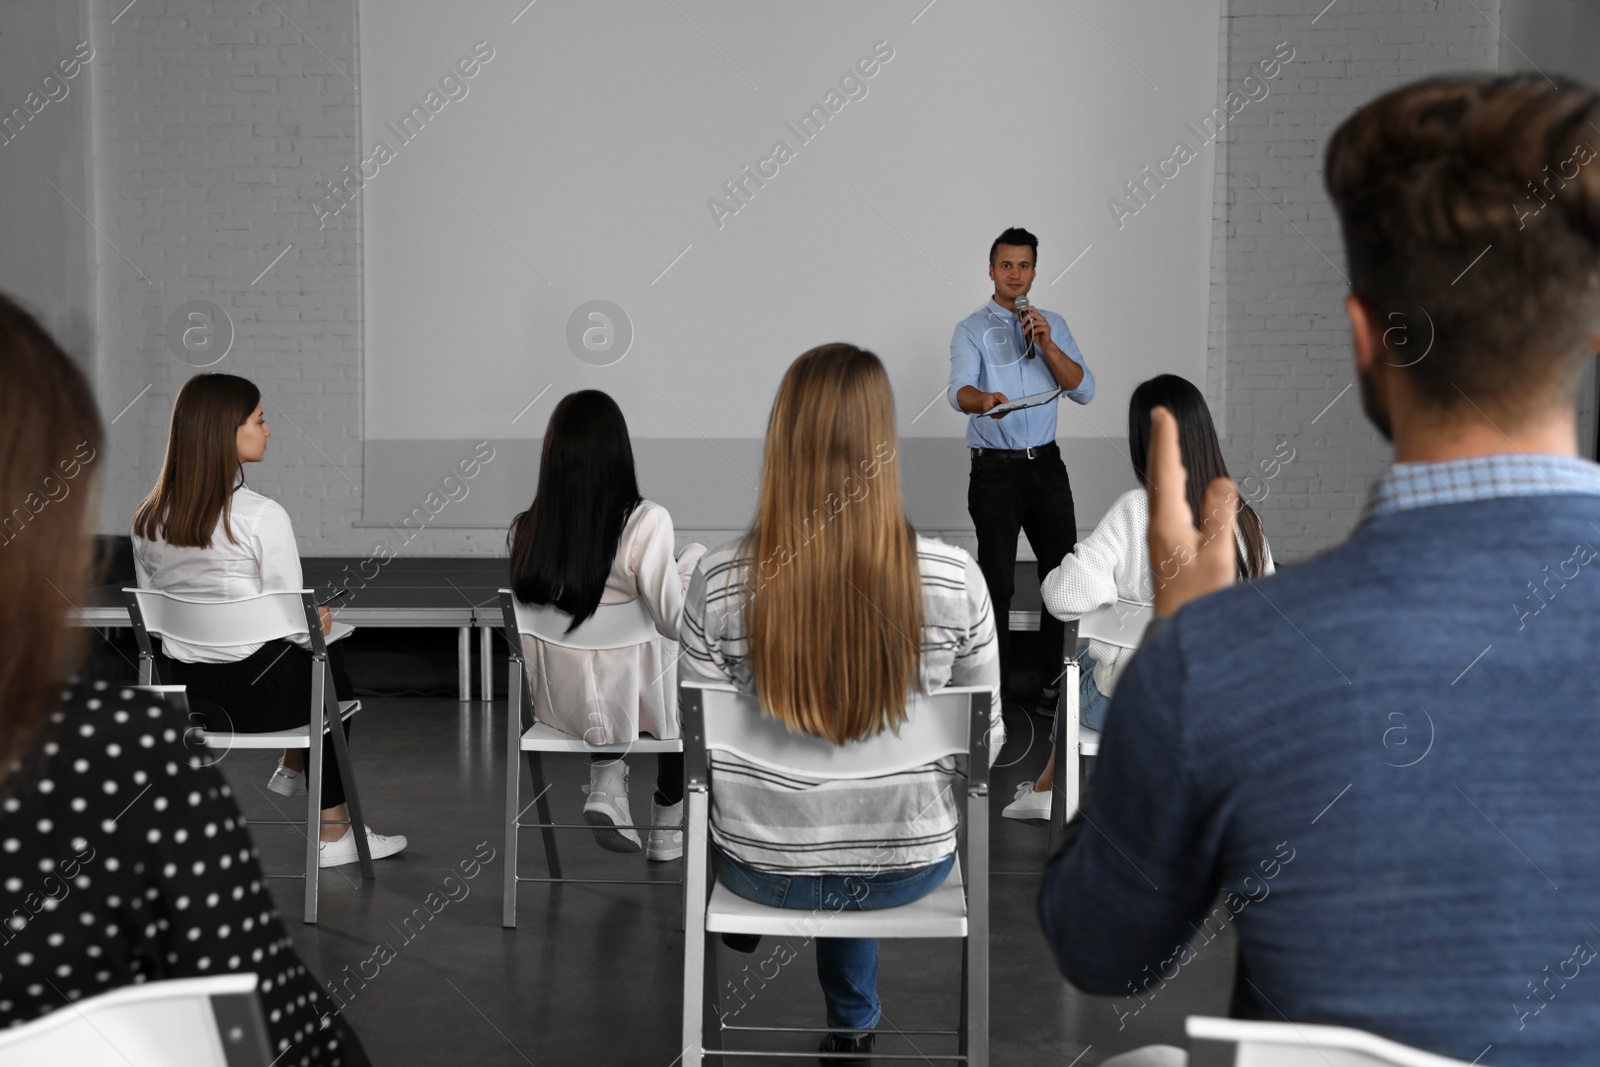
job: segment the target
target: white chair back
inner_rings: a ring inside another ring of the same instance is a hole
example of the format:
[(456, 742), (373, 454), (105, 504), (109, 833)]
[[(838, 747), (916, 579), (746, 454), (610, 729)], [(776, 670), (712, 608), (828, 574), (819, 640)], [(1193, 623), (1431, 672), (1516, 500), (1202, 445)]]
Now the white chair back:
[(271, 591), (226, 601), (199, 600), (158, 590), (124, 588), (124, 592), (137, 606), (144, 628), (149, 632), (187, 644), (205, 647), (223, 647), (262, 643), (308, 632), (307, 604), (314, 613), (311, 590)]
[(685, 681), (681, 684), (685, 704), (698, 700), (697, 715), (685, 714), (686, 737), (693, 717), (699, 717), (705, 750), (725, 752), (771, 770), (830, 779), (861, 779), (906, 771), (949, 756), (971, 756), (986, 767), (991, 691), (981, 687), (944, 688), (929, 696), (915, 695), (908, 701), (907, 718), (896, 731), (885, 731), (865, 740), (838, 745), (821, 738), (796, 733), (764, 713), (756, 697), (741, 694), (731, 685)]
[(271, 1062), (268, 1039), (256, 991), (258, 977), (252, 972), (201, 978), (185, 978), (129, 985), (62, 1007), (33, 1022), (0, 1032), (0, 1067), (46, 1064), (68, 1064), (78, 1067), (264, 1067)]
[(1267, 1022), (1194, 1016), (1189, 1016), (1185, 1024), (1190, 1043), (1190, 1063), (1207, 1067), (1470, 1067), (1466, 1062), (1426, 1052), (1354, 1028), (1296, 1023)]
[(500, 592), (506, 628), (556, 646), (582, 650), (603, 650), (640, 645), (660, 636), (645, 600), (640, 598), (621, 604), (601, 604), (593, 615), (570, 633), (566, 632), (572, 621), (571, 615), (553, 606), (527, 604), (516, 600), (511, 590), (502, 588)]
[(1137, 648), (1148, 624), (1153, 617), (1153, 606), (1120, 599), (1113, 603), (1093, 610), (1078, 620), (1078, 637), (1124, 648)]

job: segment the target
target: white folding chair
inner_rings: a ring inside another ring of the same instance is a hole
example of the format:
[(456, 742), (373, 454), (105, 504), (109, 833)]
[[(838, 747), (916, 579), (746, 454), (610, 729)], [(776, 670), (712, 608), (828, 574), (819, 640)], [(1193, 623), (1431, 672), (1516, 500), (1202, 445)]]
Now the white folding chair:
[(61, 1064), (85, 1067), (267, 1067), (271, 1061), (267, 1032), (257, 994), (258, 975), (251, 973), (235, 973), (201, 978), (184, 978), (133, 984), (63, 1006), (28, 1024), (0, 1031), (0, 1067), (31, 1067), (42, 1064)]
[(1075, 637), (1070, 637), (1063, 651), (1064, 672), (1061, 680), (1057, 711), (1057, 741), (1055, 753), (1057, 791), (1064, 797), (1064, 818), (1050, 820), (1050, 836), (1053, 840), (1055, 828), (1063, 825), (1075, 815), (1081, 802), (1083, 781), (1083, 759), (1098, 755), (1100, 731), (1080, 726), (1079, 678), (1076, 650), (1077, 641), (1093, 640), (1121, 648), (1136, 649), (1153, 614), (1153, 606), (1120, 599), (1094, 610), (1079, 618)]
[(1296, 1023), (1270, 1022), (1191, 1016), (1185, 1022), (1190, 1048), (1189, 1067), (1470, 1067), (1463, 1061), (1416, 1049), (1363, 1031), (1344, 1027)]
[[(988, 793), (991, 692), (981, 687), (946, 688), (930, 696), (913, 696), (900, 729), (841, 746), (823, 739), (799, 735), (763, 713), (758, 701), (722, 684), (683, 682), (681, 688), (687, 775), (685, 967), (682, 1054), (683, 1067), (699, 1067), (706, 1056), (750, 1055), (721, 1051), (723, 1031), (759, 1031), (769, 1028), (725, 1026), (720, 1018), (713, 934), (793, 935), (797, 911), (759, 905), (735, 894), (715, 879), (708, 830), (710, 803), (716, 780), (709, 770), (708, 752), (724, 752), (777, 773), (828, 779), (863, 779), (898, 773), (953, 755), (966, 787), (955, 790), (963, 824), (956, 863), (943, 885), (920, 900), (892, 909), (829, 912), (828, 937), (963, 939), (961, 1019), (957, 1030), (899, 1030), (906, 1034), (956, 1035), (960, 1054), (933, 1057), (987, 1067), (989, 1034)], [(815, 1058), (817, 1053), (758, 1052), (753, 1055)]]
[[(516, 927), (516, 894), (518, 882), (606, 884), (680, 885), (681, 879), (563, 878), (553, 830), (558, 829), (594, 829), (588, 823), (558, 824), (551, 822), (541, 753), (612, 755), (680, 753), (684, 751), (682, 738), (666, 740), (644, 737), (618, 743), (596, 743), (532, 720), (532, 702), (521, 637), (525, 635), (558, 647), (585, 650), (614, 649), (642, 645), (660, 636), (643, 598), (620, 604), (600, 605), (592, 617), (567, 634), (573, 616), (552, 606), (518, 603), (510, 589), (499, 589), (505, 638), (510, 651), (508, 691), (503, 927)], [(523, 877), (518, 874), (518, 828), (536, 826), (541, 830), (549, 877)], [(522, 822), (519, 755), (526, 752), (538, 822)], [(629, 828), (649, 833), (649, 826), (633, 825)]]
[(314, 664), (307, 725), (279, 731), (246, 732), (196, 728), (203, 744), (220, 750), (306, 748), (307, 811), (304, 824), (293, 820), (252, 820), (253, 825), (290, 825), (300, 827), (305, 838), (305, 874), (297, 875), (270, 874), (266, 876), (304, 878), (304, 923), (317, 922), (323, 760), (321, 744), (311, 742), (328, 730), (344, 787), (362, 876), (370, 880), (374, 874), (356, 782), (343, 730), (331, 727), (359, 710), (360, 701), (338, 702), (312, 589), (268, 592), (226, 601), (198, 601), (157, 590), (124, 588), (125, 595), (140, 654), (140, 683), (150, 687), (155, 680), (155, 656), (150, 634), (201, 647), (226, 647), (269, 642), (297, 634), (309, 634)]

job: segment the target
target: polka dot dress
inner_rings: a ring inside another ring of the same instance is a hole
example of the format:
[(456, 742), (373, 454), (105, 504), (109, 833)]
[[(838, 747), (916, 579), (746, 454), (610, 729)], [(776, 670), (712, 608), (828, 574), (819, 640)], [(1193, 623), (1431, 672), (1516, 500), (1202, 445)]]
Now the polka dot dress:
[(254, 971), (276, 1065), (367, 1065), (369, 1061), (353, 1033), (296, 954), (262, 876), (256, 849), (224, 777), (185, 749), (181, 738), (188, 725), (171, 709), (129, 689), (83, 681), (66, 691), (44, 737), (41, 758), (24, 769), (13, 767), (0, 806), (0, 1026), (16, 1026), (82, 999), (128, 983)]

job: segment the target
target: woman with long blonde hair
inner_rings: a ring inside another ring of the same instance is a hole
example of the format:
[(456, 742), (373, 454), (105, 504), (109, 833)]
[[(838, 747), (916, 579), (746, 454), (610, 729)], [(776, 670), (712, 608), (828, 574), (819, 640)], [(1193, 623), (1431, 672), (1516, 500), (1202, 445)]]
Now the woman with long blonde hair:
[[(796, 731), (842, 744), (894, 728), (905, 719), (907, 697), (953, 684), (996, 689), (991, 755), (1003, 744), (995, 625), (983, 576), (967, 551), (918, 535), (905, 516), (899, 477), (893, 395), (879, 357), (850, 344), (829, 344), (807, 351), (791, 365), (778, 390), (769, 421), (756, 522), (743, 537), (707, 553), (690, 584), (681, 629), (680, 678), (731, 682), (759, 696), (765, 712)], [(957, 823), (952, 760), (863, 781), (829, 783), (769, 775), (735, 758), (718, 755), (711, 765), (716, 782), (710, 826), (721, 879), (735, 894), (786, 909), (890, 908), (922, 897), (942, 884), (954, 861)], [(818, 970), (827, 1005), (826, 1053), (870, 1053), (879, 1016), (876, 940), (817, 938)]]

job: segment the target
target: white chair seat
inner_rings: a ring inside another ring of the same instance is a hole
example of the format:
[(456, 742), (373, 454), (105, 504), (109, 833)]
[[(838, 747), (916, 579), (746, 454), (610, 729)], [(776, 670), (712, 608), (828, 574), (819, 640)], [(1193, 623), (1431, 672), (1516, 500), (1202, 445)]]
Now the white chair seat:
[(1088, 728), (1083, 726), (1080, 730), (1079, 743), (1079, 754), (1086, 756), (1097, 756), (1100, 740), (1100, 731)]
[(542, 723), (536, 723), (521, 735), (520, 749), (527, 751), (606, 754), (613, 752), (619, 755), (634, 754), (675, 753), (684, 751), (682, 738), (663, 740), (640, 735), (635, 741), (601, 745), (594, 744)]
[(135, 1067), (224, 1067), (230, 1064), (266, 1063), (269, 1046), (257, 995), (258, 976), (253, 973), (236, 973), (203, 978), (172, 979), (125, 986), (72, 1003), (24, 1025), (7, 1029), (0, 1037), (0, 1064), (128, 1065)]
[(765, 935), (793, 935), (801, 932), (807, 936), (893, 938), (964, 938), (969, 930), (959, 860), (942, 885), (923, 898), (895, 908), (863, 911), (822, 909), (808, 910), (769, 907), (736, 895), (719, 880), (712, 889), (706, 910), (706, 929), (711, 932)]
[(1192, 1061), (1239, 1067), (1266, 1063), (1276, 1067), (1472, 1067), (1468, 1063), (1400, 1044), (1370, 1033), (1346, 1027), (1300, 1023), (1286, 1023), (1190, 1016), (1185, 1021)]
[[(263, 749), (308, 748), (310, 739), (310, 729), (308, 725), (277, 731), (247, 732), (201, 731), (200, 740), (209, 747), (225, 747), (229, 749)], [(360, 700), (339, 702), (341, 720), (347, 719), (361, 708)]]

